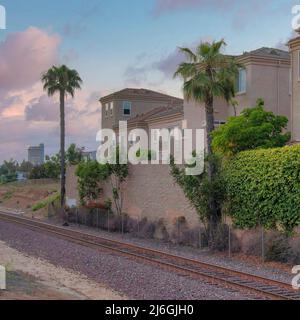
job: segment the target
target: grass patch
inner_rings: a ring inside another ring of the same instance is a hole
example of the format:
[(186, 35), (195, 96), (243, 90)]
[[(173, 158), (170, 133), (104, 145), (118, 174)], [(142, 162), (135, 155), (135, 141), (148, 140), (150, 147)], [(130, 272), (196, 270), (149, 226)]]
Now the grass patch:
[(46, 207), (50, 204), (59, 200), (60, 199), (60, 195), (57, 193), (55, 193), (47, 198), (35, 204), (31, 207), (32, 211), (35, 212)]
[(3, 201), (11, 199), (13, 195), (13, 191), (7, 191), (2, 197), (2, 199)]

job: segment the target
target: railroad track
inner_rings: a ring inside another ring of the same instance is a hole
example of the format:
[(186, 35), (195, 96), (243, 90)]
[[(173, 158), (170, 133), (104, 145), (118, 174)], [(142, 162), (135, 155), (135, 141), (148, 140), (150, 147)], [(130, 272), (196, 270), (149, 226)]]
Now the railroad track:
[(29, 229), (48, 233), (84, 246), (97, 249), (101, 248), (117, 254), (144, 261), (148, 263), (155, 264), (162, 268), (175, 271), (183, 275), (197, 279), (201, 279), (213, 284), (222, 285), (232, 289), (254, 294), (258, 297), (276, 300), (300, 300), (300, 292), (293, 290), (291, 285), (278, 281), (265, 278), (255, 275), (191, 259), (184, 257), (171, 254), (165, 252), (114, 240), (78, 231), (57, 226), (47, 223), (4, 212), (0, 212), (0, 220), (20, 225)]

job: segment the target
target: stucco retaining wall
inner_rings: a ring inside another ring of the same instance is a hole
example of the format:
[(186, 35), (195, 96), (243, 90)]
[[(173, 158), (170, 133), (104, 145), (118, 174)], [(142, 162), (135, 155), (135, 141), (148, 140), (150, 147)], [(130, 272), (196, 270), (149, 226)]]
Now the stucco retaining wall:
[[(193, 228), (199, 226), (199, 219), (195, 210), (191, 207), (182, 190), (174, 181), (170, 173), (170, 167), (167, 165), (138, 165), (134, 166), (130, 166), (129, 170), (130, 174), (124, 186), (124, 212), (133, 218), (138, 219), (148, 218), (149, 221), (157, 222), (162, 218), (167, 228), (171, 228), (174, 224), (177, 218), (184, 216), (189, 227)], [(76, 167), (68, 167), (66, 180), (67, 202), (73, 204), (75, 199), (78, 205), (79, 201), (77, 186), (77, 179), (75, 173)], [(103, 199), (112, 198), (111, 186), (108, 182), (103, 184)]]

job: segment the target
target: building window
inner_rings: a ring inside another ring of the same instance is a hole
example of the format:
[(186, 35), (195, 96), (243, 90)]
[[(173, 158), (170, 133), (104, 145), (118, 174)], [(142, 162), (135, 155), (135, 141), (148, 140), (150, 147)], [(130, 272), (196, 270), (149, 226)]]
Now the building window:
[(110, 115), (113, 116), (114, 103), (112, 101), (110, 104)]
[(226, 124), (226, 121), (222, 120), (216, 120), (215, 119), (214, 124), (216, 127), (220, 127), (222, 125)]
[(108, 116), (109, 108), (109, 104), (105, 104), (105, 115), (106, 119)]
[(131, 109), (132, 105), (131, 102), (126, 102), (128, 101), (124, 102), (123, 103), (123, 115), (126, 116), (131, 116)]
[(237, 93), (245, 93), (246, 91), (246, 70), (244, 69), (240, 69), (239, 72), (237, 80)]

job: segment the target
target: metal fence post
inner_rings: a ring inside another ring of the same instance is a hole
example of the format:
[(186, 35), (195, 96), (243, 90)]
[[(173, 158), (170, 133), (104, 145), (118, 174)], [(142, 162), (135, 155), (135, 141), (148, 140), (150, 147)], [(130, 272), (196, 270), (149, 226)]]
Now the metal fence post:
[(201, 228), (199, 228), (199, 232), (198, 235), (199, 239), (198, 240), (198, 244), (201, 251), (202, 249), (202, 235)]
[(177, 242), (179, 245), (180, 241), (180, 223), (178, 218), (177, 220)]
[(108, 234), (110, 232), (109, 223), (109, 213), (110, 213), (108, 208), (107, 213), (107, 226)]
[(228, 242), (229, 254), (229, 258), (231, 258), (232, 254), (231, 250), (232, 252), (231, 243), (231, 227), (232, 226), (228, 225), (228, 229), (229, 233), (228, 239), (229, 243)]
[(264, 244), (265, 240), (265, 235), (264, 228), (262, 225), (261, 232), (262, 248), (262, 263), (266, 262), (265, 261), (265, 242)]

